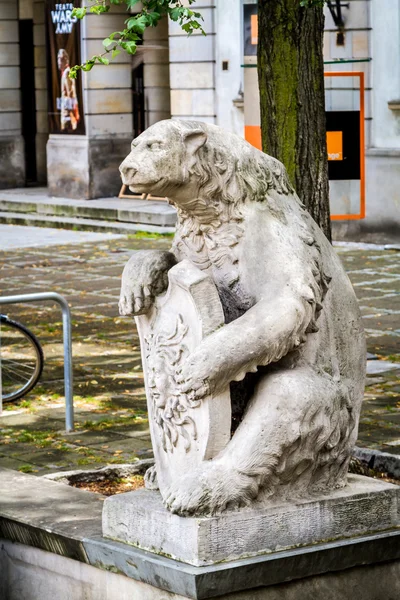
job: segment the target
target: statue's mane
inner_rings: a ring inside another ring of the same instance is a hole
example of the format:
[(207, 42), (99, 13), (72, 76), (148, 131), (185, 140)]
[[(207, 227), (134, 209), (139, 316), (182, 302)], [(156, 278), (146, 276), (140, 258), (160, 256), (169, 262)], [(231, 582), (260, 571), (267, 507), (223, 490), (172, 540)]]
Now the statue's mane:
[(241, 205), (246, 201), (267, 202), (271, 201), (269, 192), (273, 190), (279, 194), (287, 195), (294, 192), (285, 168), (278, 160), (258, 150), (243, 139), (216, 126), (194, 121), (183, 121), (178, 125), (187, 132), (203, 130), (207, 135), (207, 142), (197, 151), (196, 161), (191, 170), (199, 179), (201, 183), (200, 197), (214, 202), (218, 200), (225, 204)]

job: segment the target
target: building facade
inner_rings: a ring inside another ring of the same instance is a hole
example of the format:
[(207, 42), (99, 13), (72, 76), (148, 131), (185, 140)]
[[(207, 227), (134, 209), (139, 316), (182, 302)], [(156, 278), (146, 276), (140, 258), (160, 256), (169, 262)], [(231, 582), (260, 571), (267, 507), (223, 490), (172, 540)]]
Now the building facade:
[[(120, 184), (118, 165), (128, 152), (132, 137), (156, 121), (166, 118), (195, 119), (217, 124), (242, 136), (255, 145), (260, 145), (256, 43), (256, 0), (197, 0), (196, 5), (203, 16), (206, 36), (196, 33), (188, 38), (177, 23), (165, 21), (146, 32), (142, 45), (133, 58), (122, 53), (108, 66), (97, 66), (83, 75), (75, 92), (66, 82), (64, 48), (55, 56), (52, 39), (53, 31), (75, 31), (81, 61), (101, 52), (103, 39), (111, 32), (122, 28), (127, 13), (119, 6), (113, 6), (110, 12), (101, 16), (88, 15), (79, 26), (68, 19), (68, 3), (57, 4), (52, 0), (0, 0), (0, 187), (21, 187), (27, 184), (47, 184), (50, 195), (89, 199), (117, 194)], [(400, 230), (400, 0), (348, 0), (342, 7), (339, 23), (336, 2), (331, 2), (333, 12), (326, 8), (324, 51), (326, 78), (326, 106), (329, 118), (346, 119), (360, 111), (360, 80), (358, 76), (329, 76), (329, 72), (364, 73), (365, 179), (365, 218), (354, 218), (360, 211), (361, 179), (334, 178), (331, 182), (331, 209), (333, 214), (342, 216), (341, 225), (350, 230)], [(54, 125), (56, 93), (64, 110), (63, 125)], [(330, 153), (346, 164), (346, 154)]]

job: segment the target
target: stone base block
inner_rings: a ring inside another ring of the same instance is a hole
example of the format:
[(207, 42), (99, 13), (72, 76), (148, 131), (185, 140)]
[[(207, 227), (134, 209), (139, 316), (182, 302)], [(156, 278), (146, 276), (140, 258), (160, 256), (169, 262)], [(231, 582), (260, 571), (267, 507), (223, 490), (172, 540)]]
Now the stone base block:
[(0, 189), (15, 188), (21, 187), (25, 185), (25, 168), (24, 141), (22, 136), (14, 136), (10, 137), (0, 137)]
[(248, 508), (237, 511), (227, 511), (220, 516), (199, 518), (181, 517), (172, 514), (164, 508), (159, 492), (140, 490), (110, 497), (105, 501), (103, 511), (103, 536), (122, 542), (196, 566), (202, 566), (304, 546), (400, 527), (400, 487), (359, 475), (349, 475), (349, 483), (347, 487), (313, 499), (271, 503), (266, 506)]
[(90, 199), (117, 196), (122, 185), (119, 170), (119, 166), (130, 151), (131, 137), (118, 138), (114, 136), (109, 139), (90, 139), (85, 136), (51, 135), (47, 144), (47, 173), (49, 196), (78, 199)]

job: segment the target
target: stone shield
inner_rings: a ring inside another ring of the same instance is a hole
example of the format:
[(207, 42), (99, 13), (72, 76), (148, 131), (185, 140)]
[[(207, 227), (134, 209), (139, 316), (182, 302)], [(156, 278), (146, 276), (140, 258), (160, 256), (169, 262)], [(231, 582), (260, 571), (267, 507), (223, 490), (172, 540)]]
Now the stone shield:
[(146, 390), (150, 429), (156, 464), (158, 485), (161, 495), (173, 481), (192, 470), (203, 461), (214, 458), (227, 444), (230, 438), (231, 422), (231, 406), (229, 386), (221, 394), (206, 397), (199, 401), (190, 393), (183, 394), (175, 378), (189, 356), (199, 345), (203, 338), (211, 334), (224, 324), (224, 315), (217, 289), (211, 278), (186, 259), (169, 270), (169, 285), (166, 293), (156, 298), (153, 308), (147, 314), (135, 317), (140, 338)]

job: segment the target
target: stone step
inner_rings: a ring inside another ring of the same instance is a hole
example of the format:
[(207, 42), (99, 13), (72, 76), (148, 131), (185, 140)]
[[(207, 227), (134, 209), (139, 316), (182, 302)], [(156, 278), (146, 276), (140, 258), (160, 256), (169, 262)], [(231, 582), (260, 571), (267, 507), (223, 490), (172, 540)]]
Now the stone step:
[(0, 211), (5, 212), (31, 214), (37, 214), (42, 216), (69, 217), (110, 221), (168, 227), (174, 227), (176, 220), (176, 210), (166, 202), (135, 199), (122, 199), (114, 197), (91, 200), (77, 200), (65, 198), (56, 198), (48, 196), (46, 188), (23, 188), (25, 189), (0, 190)]
[(31, 226), (88, 231), (108, 232), (126, 234), (134, 234), (141, 231), (162, 234), (171, 234), (175, 232), (175, 227), (153, 225), (149, 224), (112, 221), (62, 216), (42, 215), (34, 213), (22, 213), (7, 211), (0, 211), (0, 223)]

